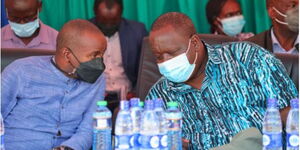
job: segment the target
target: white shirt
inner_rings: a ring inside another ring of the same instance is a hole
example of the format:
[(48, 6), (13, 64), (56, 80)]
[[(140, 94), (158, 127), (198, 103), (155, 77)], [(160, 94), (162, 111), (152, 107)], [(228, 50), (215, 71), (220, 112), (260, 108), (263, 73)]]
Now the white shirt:
[(276, 53), (283, 53), (297, 55), (299, 54), (299, 52), (296, 48), (295, 45), (298, 44), (299, 44), (299, 38), (298, 40), (299, 34), (297, 37), (296, 41), (294, 43), (294, 47), (291, 49), (287, 51), (283, 48), (282, 47), (276, 37), (274, 33), (273, 29), (272, 27), (271, 32), (272, 44), (273, 48), (273, 52)]
[(111, 92), (115, 92), (119, 93), (122, 100), (126, 99), (127, 92), (131, 90), (131, 83), (127, 76), (123, 67), (122, 60), (121, 47), (119, 38), (119, 34), (117, 31), (113, 36), (109, 37), (106, 37), (107, 43), (107, 48), (104, 54), (104, 63), (106, 67), (106, 68), (104, 72), (106, 76), (106, 91)]

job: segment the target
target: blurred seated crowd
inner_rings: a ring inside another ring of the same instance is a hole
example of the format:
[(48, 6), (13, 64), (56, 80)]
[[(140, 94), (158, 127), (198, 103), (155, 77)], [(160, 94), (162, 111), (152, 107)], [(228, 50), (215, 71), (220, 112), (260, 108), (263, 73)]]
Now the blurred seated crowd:
[[(171, 12), (163, 14), (154, 21), (148, 33), (143, 23), (122, 18), (123, 6), (123, 0), (95, 0), (93, 9), (96, 16), (87, 20), (79, 19), (72, 20), (64, 24), (59, 32), (40, 21), (39, 16), (43, 4), (41, 0), (5, 0), (5, 7), (9, 24), (1, 28), (1, 41), (2, 61), (11, 56), (13, 61), (8, 63), (2, 62), (1, 85), (1, 114), (4, 120), (5, 132), (5, 150), (25, 150), (29, 149), (40, 150), (46, 149), (67, 150), (87, 150), (91, 148), (92, 142), (92, 114), (96, 108), (96, 101), (101, 100), (108, 100), (110, 110), (117, 113), (119, 100), (127, 100), (133, 97), (150, 100), (158, 98), (163, 98), (164, 102), (177, 101), (183, 114), (183, 141), (189, 145), (189, 149), (210, 149), (228, 144), (234, 136), (249, 128), (256, 128), (262, 132), (262, 121), (266, 108), (266, 98), (277, 98), (283, 125), (290, 109), (290, 100), (299, 96), (298, 92), (299, 86), (298, 64), (299, 52), (299, 11), (298, 0), (266, 0), (266, 8), (273, 25), (266, 31), (256, 34), (242, 32), (246, 22), (240, 5), (237, 0), (209, 0), (206, 6), (206, 16), (211, 28), (211, 34), (198, 34), (192, 21), (187, 15), (177, 12)], [(150, 74), (147, 79), (143, 78), (143, 72)], [(35, 56), (25, 55), (30, 52), (35, 51)], [(139, 90), (148, 83), (146, 90)], [(151, 67), (144, 69), (145, 64)]]

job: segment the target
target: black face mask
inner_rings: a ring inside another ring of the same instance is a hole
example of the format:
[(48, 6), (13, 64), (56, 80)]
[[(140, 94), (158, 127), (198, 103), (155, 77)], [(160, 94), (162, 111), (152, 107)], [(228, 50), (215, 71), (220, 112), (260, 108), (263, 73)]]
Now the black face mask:
[(114, 35), (119, 29), (119, 24), (114, 25), (110, 26), (105, 25), (101, 23), (97, 23), (98, 28), (102, 31), (105, 36), (110, 37)]
[[(103, 62), (103, 58), (96, 58), (86, 62), (80, 62), (72, 51), (73, 50), (70, 50), (73, 55), (79, 63), (80, 64), (78, 68), (75, 68), (75, 73), (74, 70), (72, 74), (74, 74), (81, 80), (90, 83), (94, 83), (99, 77), (103, 72), (105, 69), (105, 65)], [(72, 63), (71, 65), (73, 66)]]

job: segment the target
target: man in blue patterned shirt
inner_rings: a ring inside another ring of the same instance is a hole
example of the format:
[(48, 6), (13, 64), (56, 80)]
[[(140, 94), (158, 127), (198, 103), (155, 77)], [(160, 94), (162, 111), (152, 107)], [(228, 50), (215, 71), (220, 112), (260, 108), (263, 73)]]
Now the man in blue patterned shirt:
[(165, 102), (174, 101), (178, 102), (180, 108), (183, 113), (183, 139), (190, 142), (190, 149), (207, 149), (223, 145), (229, 143), (231, 138), (239, 132), (250, 127), (255, 127), (261, 130), (264, 113), (266, 109), (266, 99), (272, 97), (278, 99), (278, 104), (280, 109), (282, 120), (285, 121), (287, 113), (289, 109), (289, 100), (299, 95), (292, 81), (288, 76), (281, 62), (268, 52), (255, 44), (243, 42), (236, 42), (213, 46), (206, 43), (197, 36), (195, 28), (191, 20), (185, 15), (180, 13), (172, 12), (163, 15), (158, 18), (152, 26), (149, 39), (152, 50), (156, 58), (160, 72), (163, 76), (151, 89), (147, 95), (146, 99), (162, 98)]
[(103, 54), (106, 48), (106, 41), (104, 36), (100, 30), (90, 22), (83, 20), (74, 20), (65, 24), (58, 35), (57, 44), (57, 48), (55, 56), (37, 56), (29, 57), (17, 60), (5, 68), (2, 74), (1, 108), (1, 113), (4, 119), (5, 131), (5, 150), (49, 150), (53, 148), (61, 150), (73, 149), (76, 150), (88, 150), (92, 144), (92, 114), (96, 108), (96, 101), (104, 98), (105, 82), (105, 77), (101, 75), (105, 68), (102, 61)]

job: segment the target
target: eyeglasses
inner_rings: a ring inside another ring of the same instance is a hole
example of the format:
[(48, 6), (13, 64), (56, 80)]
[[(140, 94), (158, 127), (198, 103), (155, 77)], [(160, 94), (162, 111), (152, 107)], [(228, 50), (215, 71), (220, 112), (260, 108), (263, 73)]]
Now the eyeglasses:
[(37, 11), (37, 13), (30, 16), (25, 17), (23, 18), (11, 16), (9, 15), (7, 9), (6, 12), (8, 20), (9, 20), (16, 23), (24, 23), (31, 22), (38, 18), (39, 14), (39, 11)]

